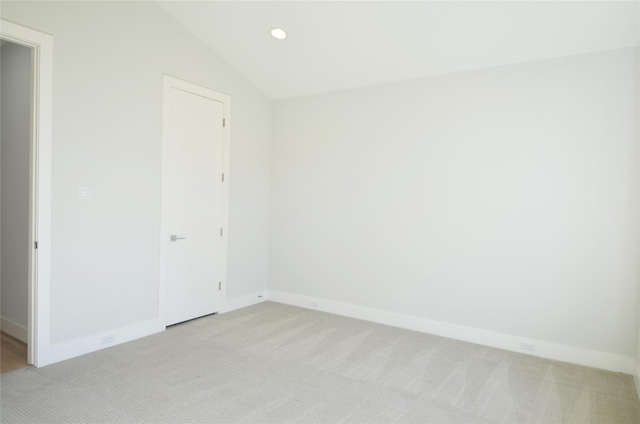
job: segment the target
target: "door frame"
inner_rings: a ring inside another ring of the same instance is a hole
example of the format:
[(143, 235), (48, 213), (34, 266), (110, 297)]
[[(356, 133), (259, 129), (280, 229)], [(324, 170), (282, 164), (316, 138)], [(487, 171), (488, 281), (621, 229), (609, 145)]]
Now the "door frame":
[(225, 122), (223, 127), (222, 156), (222, 172), (225, 177), (222, 181), (221, 210), (222, 235), (219, 239), (221, 256), (220, 261), (221, 265), (220, 274), (221, 285), (219, 311), (226, 298), (228, 245), (228, 224), (230, 165), (230, 135), (231, 121), (230, 116), (231, 96), (164, 74), (163, 79), (162, 151), (161, 190), (160, 245), (159, 293), (158, 304), (158, 315), (164, 324), (166, 320), (168, 277), (168, 258), (170, 238), (169, 223), (169, 174), (170, 170), (171, 110), (171, 90), (176, 89), (215, 100), (223, 104), (223, 118)]
[(50, 292), (51, 282), (51, 170), (52, 145), (53, 61), (53, 37), (48, 35), (5, 20), (0, 20), (0, 38), (30, 48), (32, 52), (32, 93), (31, 110), (29, 218), (28, 283), (28, 363), (39, 367), (49, 364), (51, 324), (50, 320), (51, 300)]

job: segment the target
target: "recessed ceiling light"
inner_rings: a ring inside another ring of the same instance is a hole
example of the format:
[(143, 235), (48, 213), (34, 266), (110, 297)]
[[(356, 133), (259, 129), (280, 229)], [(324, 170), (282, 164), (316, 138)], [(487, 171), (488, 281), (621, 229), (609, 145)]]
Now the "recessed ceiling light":
[(283, 40), (287, 37), (287, 33), (281, 28), (275, 28), (271, 30), (271, 35), (275, 38), (279, 40)]

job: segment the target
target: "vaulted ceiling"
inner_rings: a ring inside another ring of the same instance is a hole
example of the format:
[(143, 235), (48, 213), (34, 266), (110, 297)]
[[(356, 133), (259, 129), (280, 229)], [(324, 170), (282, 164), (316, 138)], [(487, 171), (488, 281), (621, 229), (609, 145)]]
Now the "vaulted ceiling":
[[(170, 14), (270, 97), (276, 99), (508, 64), (532, 61), (639, 45), (640, 10), (638, 1), (611, 2), (553, 1), (528, 2), (520, 1), (407, 1), (257, 1), (159, 1), (160, 5)], [(271, 37), (270, 30), (276, 27), (284, 28), (288, 34), (287, 39), (280, 41)]]

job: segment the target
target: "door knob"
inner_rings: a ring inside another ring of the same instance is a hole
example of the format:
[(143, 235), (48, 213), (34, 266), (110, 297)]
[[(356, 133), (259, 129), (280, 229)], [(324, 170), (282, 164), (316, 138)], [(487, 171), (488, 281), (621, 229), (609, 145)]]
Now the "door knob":
[(170, 236), (170, 240), (173, 241), (181, 240), (186, 239), (186, 236), (182, 235), (179, 235), (173, 234)]

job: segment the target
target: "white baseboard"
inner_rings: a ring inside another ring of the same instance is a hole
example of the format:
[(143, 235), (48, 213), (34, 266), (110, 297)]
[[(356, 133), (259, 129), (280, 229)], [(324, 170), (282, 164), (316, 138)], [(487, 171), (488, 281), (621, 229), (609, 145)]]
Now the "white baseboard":
[(636, 390), (639, 400), (640, 398), (640, 362), (636, 361), (635, 366), (635, 371), (633, 374)]
[(5, 318), (0, 318), (0, 329), (5, 333), (25, 343), (28, 343), (28, 328)]
[[(166, 327), (164, 320), (159, 318), (111, 330), (74, 340), (42, 347), (42, 352), (41, 359), (38, 364), (38, 368), (44, 366), (93, 352), (160, 332), (165, 331)], [(267, 291), (259, 291), (242, 296), (226, 300), (221, 307), (220, 313), (228, 312), (238, 309), (256, 304), (266, 300), (267, 296)], [(4, 330), (4, 320), (2, 324)]]
[(164, 320), (157, 318), (154, 319), (103, 332), (71, 341), (55, 344), (45, 347), (46, 351), (42, 356), (42, 360), (38, 363), (38, 367), (44, 366), (82, 355), (100, 350), (160, 332), (165, 331), (165, 325)]
[(267, 300), (267, 290), (258, 291), (241, 296), (232, 298), (230, 299), (226, 299), (220, 309), (220, 313), (224, 313), (229, 312), (256, 304)]
[[(516, 336), (417, 317), (368, 308), (360, 306), (315, 298), (289, 293), (269, 290), (268, 295), (269, 300), (290, 305), (327, 312), (335, 314), (392, 326), (450, 338), (535, 356), (627, 374), (637, 374), (634, 358), (614, 354), (537, 340), (522, 336)], [(536, 346), (536, 352), (521, 350), (521, 343), (523, 339), (534, 342)], [(313, 301), (318, 307), (310, 307)]]

